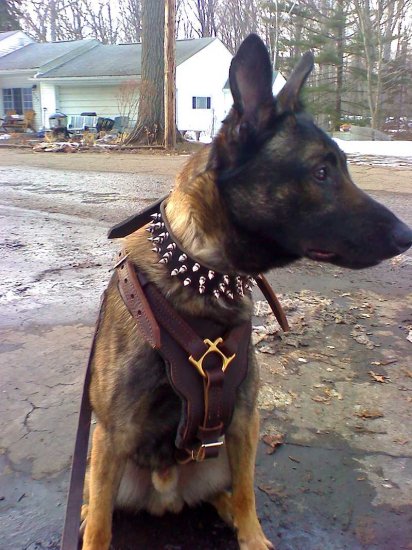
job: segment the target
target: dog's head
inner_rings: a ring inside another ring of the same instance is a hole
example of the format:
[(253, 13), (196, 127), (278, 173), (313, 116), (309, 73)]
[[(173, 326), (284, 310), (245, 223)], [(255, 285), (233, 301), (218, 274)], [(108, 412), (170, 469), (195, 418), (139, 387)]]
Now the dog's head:
[(339, 148), (313, 121), (303, 109), (300, 99), (301, 90), (313, 66), (313, 56), (309, 51), (303, 56), (277, 97), (272, 95), (272, 67), (266, 47), (256, 35), (250, 35), (240, 47), (230, 66), (230, 83), (234, 104), (212, 146), (208, 167), (215, 172), (219, 193), (230, 223), (225, 249), (234, 266), (242, 272), (256, 273), (285, 264), (304, 256), (320, 261), (327, 261), (340, 266), (359, 268), (371, 266), (407, 250), (412, 243), (412, 231), (392, 213), (355, 186), (348, 172), (345, 155)]

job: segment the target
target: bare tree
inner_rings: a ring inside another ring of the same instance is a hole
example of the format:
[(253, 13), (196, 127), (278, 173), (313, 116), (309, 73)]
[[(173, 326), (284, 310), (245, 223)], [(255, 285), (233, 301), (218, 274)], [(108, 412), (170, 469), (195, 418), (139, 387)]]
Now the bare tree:
[(261, 17), (263, 13), (261, 6), (254, 0), (230, 0), (226, 2), (222, 1), (218, 7), (218, 16), (219, 20), (218, 27), (218, 36), (231, 52), (235, 53), (239, 46), (246, 36), (252, 32), (258, 32), (261, 24)]
[(217, 19), (217, 15), (219, 0), (186, 0), (186, 15), (191, 23), (193, 20), (192, 27), (195, 34), (200, 37), (205, 37), (216, 36), (218, 24)]
[[(371, 121), (371, 128), (378, 128), (382, 121), (382, 107), (384, 96), (384, 80), (390, 66), (392, 46), (397, 38), (395, 30), (406, 15), (407, 11), (411, 6), (411, 0), (353, 0), (360, 32), (360, 37), (364, 52), (365, 78), (366, 95)], [(387, 78), (386, 83), (390, 83)], [(388, 92), (387, 86), (385, 92)]]
[(142, 37), (142, 0), (120, 0), (119, 7), (121, 34), (124, 41), (128, 43), (133, 43), (140, 42)]
[(120, 116), (127, 118), (130, 121), (135, 120), (137, 115), (138, 111), (140, 96), (140, 81), (136, 80), (129, 80), (124, 82), (119, 86), (117, 96), (117, 101), (118, 109)]
[(11, 12), (19, 21), (23, 29), (36, 40), (41, 42), (80, 39), (91, 37), (99, 39), (102, 43), (115, 43), (119, 37), (119, 20), (113, 11), (113, 6), (118, 4), (113, 0), (102, 1), (97, 5), (90, 0), (8, 0)]

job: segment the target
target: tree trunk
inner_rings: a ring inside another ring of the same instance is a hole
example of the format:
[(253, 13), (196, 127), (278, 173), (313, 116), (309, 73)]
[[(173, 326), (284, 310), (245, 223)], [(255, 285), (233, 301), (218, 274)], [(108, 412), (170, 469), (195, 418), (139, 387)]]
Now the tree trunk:
[(339, 131), (342, 120), (342, 105), (343, 83), (344, 57), (345, 28), (346, 26), (343, 0), (338, 0), (337, 5), (337, 21), (336, 36), (337, 54), (336, 79), (335, 113), (333, 123), (333, 130)]
[(141, 73), (141, 92), (138, 119), (135, 127), (125, 143), (132, 144), (163, 144), (164, 140), (164, 41), (165, 7), (164, 0), (144, 0), (142, 12), (142, 50)]
[(165, 0), (165, 17), (166, 21), (165, 30), (164, 58), (165, 68), (165, 87), (164, 91), (165, 113), (165, 128), (164, 132), (165, 136), (165, 145), (166, 149), (174, 149), (176, 146), (176, 120), (175, 97), (176, 84), (175, 57), (175, 20), (176, 16), (175, 7), (175, 0)]

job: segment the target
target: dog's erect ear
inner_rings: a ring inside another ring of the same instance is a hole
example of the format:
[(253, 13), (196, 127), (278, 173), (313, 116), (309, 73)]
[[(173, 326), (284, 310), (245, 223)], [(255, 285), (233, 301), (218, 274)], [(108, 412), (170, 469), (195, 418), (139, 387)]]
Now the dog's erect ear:
[(259, 111), (260, 107), (273, 101), (272, 86), (272, 68), (271, 63), (267, 49), (262, 40), (256, 34), (250, 34), (241, 44), (238, 51), (233, 59), (230, 67), (229, 76), (230, 86), (234, 102), (234, 107), (243, 120), (252, 126), (256, 126), (259, 121)]
[(313, 68), (314, 64), (314, 57), (312, 51), (307, 51), (298, 62), (284, 86), (280, 91), (276, 98), (277, 102), (277, 110), (279, 114), (287, 111), (294, 112), (301, 110), (300, 99), (300, 94), (306, 80)]

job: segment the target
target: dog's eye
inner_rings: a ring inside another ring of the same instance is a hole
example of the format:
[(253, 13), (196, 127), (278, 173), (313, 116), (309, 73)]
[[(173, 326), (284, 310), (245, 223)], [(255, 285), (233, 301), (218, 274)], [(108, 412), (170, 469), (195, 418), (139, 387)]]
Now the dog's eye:
[(328, 175), (327, 170), (325, 166), (321, 166), (314, 171), (314, 177), (319, 181), (324, 181), (326, 180)]

